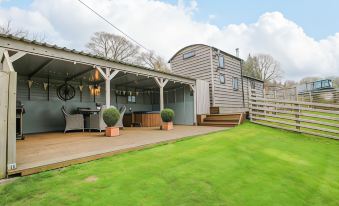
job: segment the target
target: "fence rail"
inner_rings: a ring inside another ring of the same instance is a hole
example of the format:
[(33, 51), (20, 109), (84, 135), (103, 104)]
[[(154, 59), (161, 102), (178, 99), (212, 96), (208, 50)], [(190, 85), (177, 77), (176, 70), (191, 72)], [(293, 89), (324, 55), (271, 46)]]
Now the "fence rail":
[(277, 99), (272, 99), (264, 97), (257, 97), (258, 92), (254, 90), (250, 90), (249, 97), (249, 102), (250, 118), (252, 122), (263, 125), (292, 131), (302, 133), (335, 139), (339, 140), (339, 105), (331, 104), (308, 102)]
[(309, 102), (322, 103), (335, 104), (339, 105), (339, 88), (334, 88), (318, 90), (302, 92), (298, 92), (296, 86), (291, 88), (276, 89), (268, 88), (268, 89), (264, 91), (265, 98), (275, 99), (279, 99), (296, 101)]

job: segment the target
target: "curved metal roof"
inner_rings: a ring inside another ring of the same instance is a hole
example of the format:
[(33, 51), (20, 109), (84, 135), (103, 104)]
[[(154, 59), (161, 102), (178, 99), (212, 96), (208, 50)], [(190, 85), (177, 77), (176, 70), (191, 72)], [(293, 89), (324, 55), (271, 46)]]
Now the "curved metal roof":
[(238, 57), (228, 53), (215, 47), (204, 44), (193, 44), (186, 46), (181, 49), (174, 54), (170, 59), (168, 62), (169, 63), (171, 62), (173, 58), (179, 54), (179, 53), (187, 48), (195, 46), (203, 46), (210, 47), (214, 49), (219, 50), (226, 55), (239, 60), (240, 61), (242, 61), (242, 59)]

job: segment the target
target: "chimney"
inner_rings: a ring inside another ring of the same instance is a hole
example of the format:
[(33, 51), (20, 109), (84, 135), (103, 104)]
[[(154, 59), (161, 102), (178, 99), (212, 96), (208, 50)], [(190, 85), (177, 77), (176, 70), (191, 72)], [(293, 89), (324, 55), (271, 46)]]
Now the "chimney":
[(239, 48), (236, 48), (236, 57), (239, 57)]

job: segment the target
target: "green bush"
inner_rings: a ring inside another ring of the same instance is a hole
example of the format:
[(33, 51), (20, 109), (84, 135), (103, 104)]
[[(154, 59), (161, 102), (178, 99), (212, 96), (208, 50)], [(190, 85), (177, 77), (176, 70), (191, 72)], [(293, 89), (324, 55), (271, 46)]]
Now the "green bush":
[(166, 108), (162, 110), (161, 113), (161, 117), (163, 122), (172, 122), (174, 117), (174, 112), (173, 110), (169, 108)]
[(120, 113), (119, 112), (115, 107), (110, 107), (112, 108), (109, 108), (105, 110), (104, 109), (103, 115), (103, 119), (104, 121), (108, 127), (112, 127), (115, 126), (115, 125), (118, 121), (120, 117)]

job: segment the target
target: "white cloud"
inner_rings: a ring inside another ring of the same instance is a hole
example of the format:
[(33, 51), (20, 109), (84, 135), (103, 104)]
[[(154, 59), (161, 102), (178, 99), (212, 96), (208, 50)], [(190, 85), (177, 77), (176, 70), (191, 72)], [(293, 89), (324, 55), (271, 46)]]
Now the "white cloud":
[[(147, 47), (156, 51), (168, 59), (179, 49), (189, 44), (198, 43), (203, 43), (212, 45), (233, 54), (235, 49), (239, 47), (243, 58), (250, 53), (268, 53), (279, 60), (285, 72), (285, 79), (299, 79), (305, 76), (318, 75), (322, 76), (339, 75), (339, 33), (318, 41), (306, 35), (302, 28), (292, 21), (287, 19), (279, 12), (264, 13), (254, 24), (225, 25), (222, 29), (208, 22), (198, 22), (193, 19), (193, 15), (198, 9), (197, 1), (191, 1), (187, 4), (180, 0), (177, 6), (157, 1), (147, 0), (96, 0), (85, 0), (88, 4), (124, 31), (132, 36)], [(15, 26), (46, 34), (48, 40), (66, 46), (78, 49), (83, 49), (91, 34), (96, 31), (102, 31), (117, 32), (107, 24), (93, 14), (77, 1), (61, 0), (57, 1), (47, 0), (34, 0), (32, 4), (28, 10), (13, 8), (8, 9), (0, 8), (0, 21), (10, 18)]]

